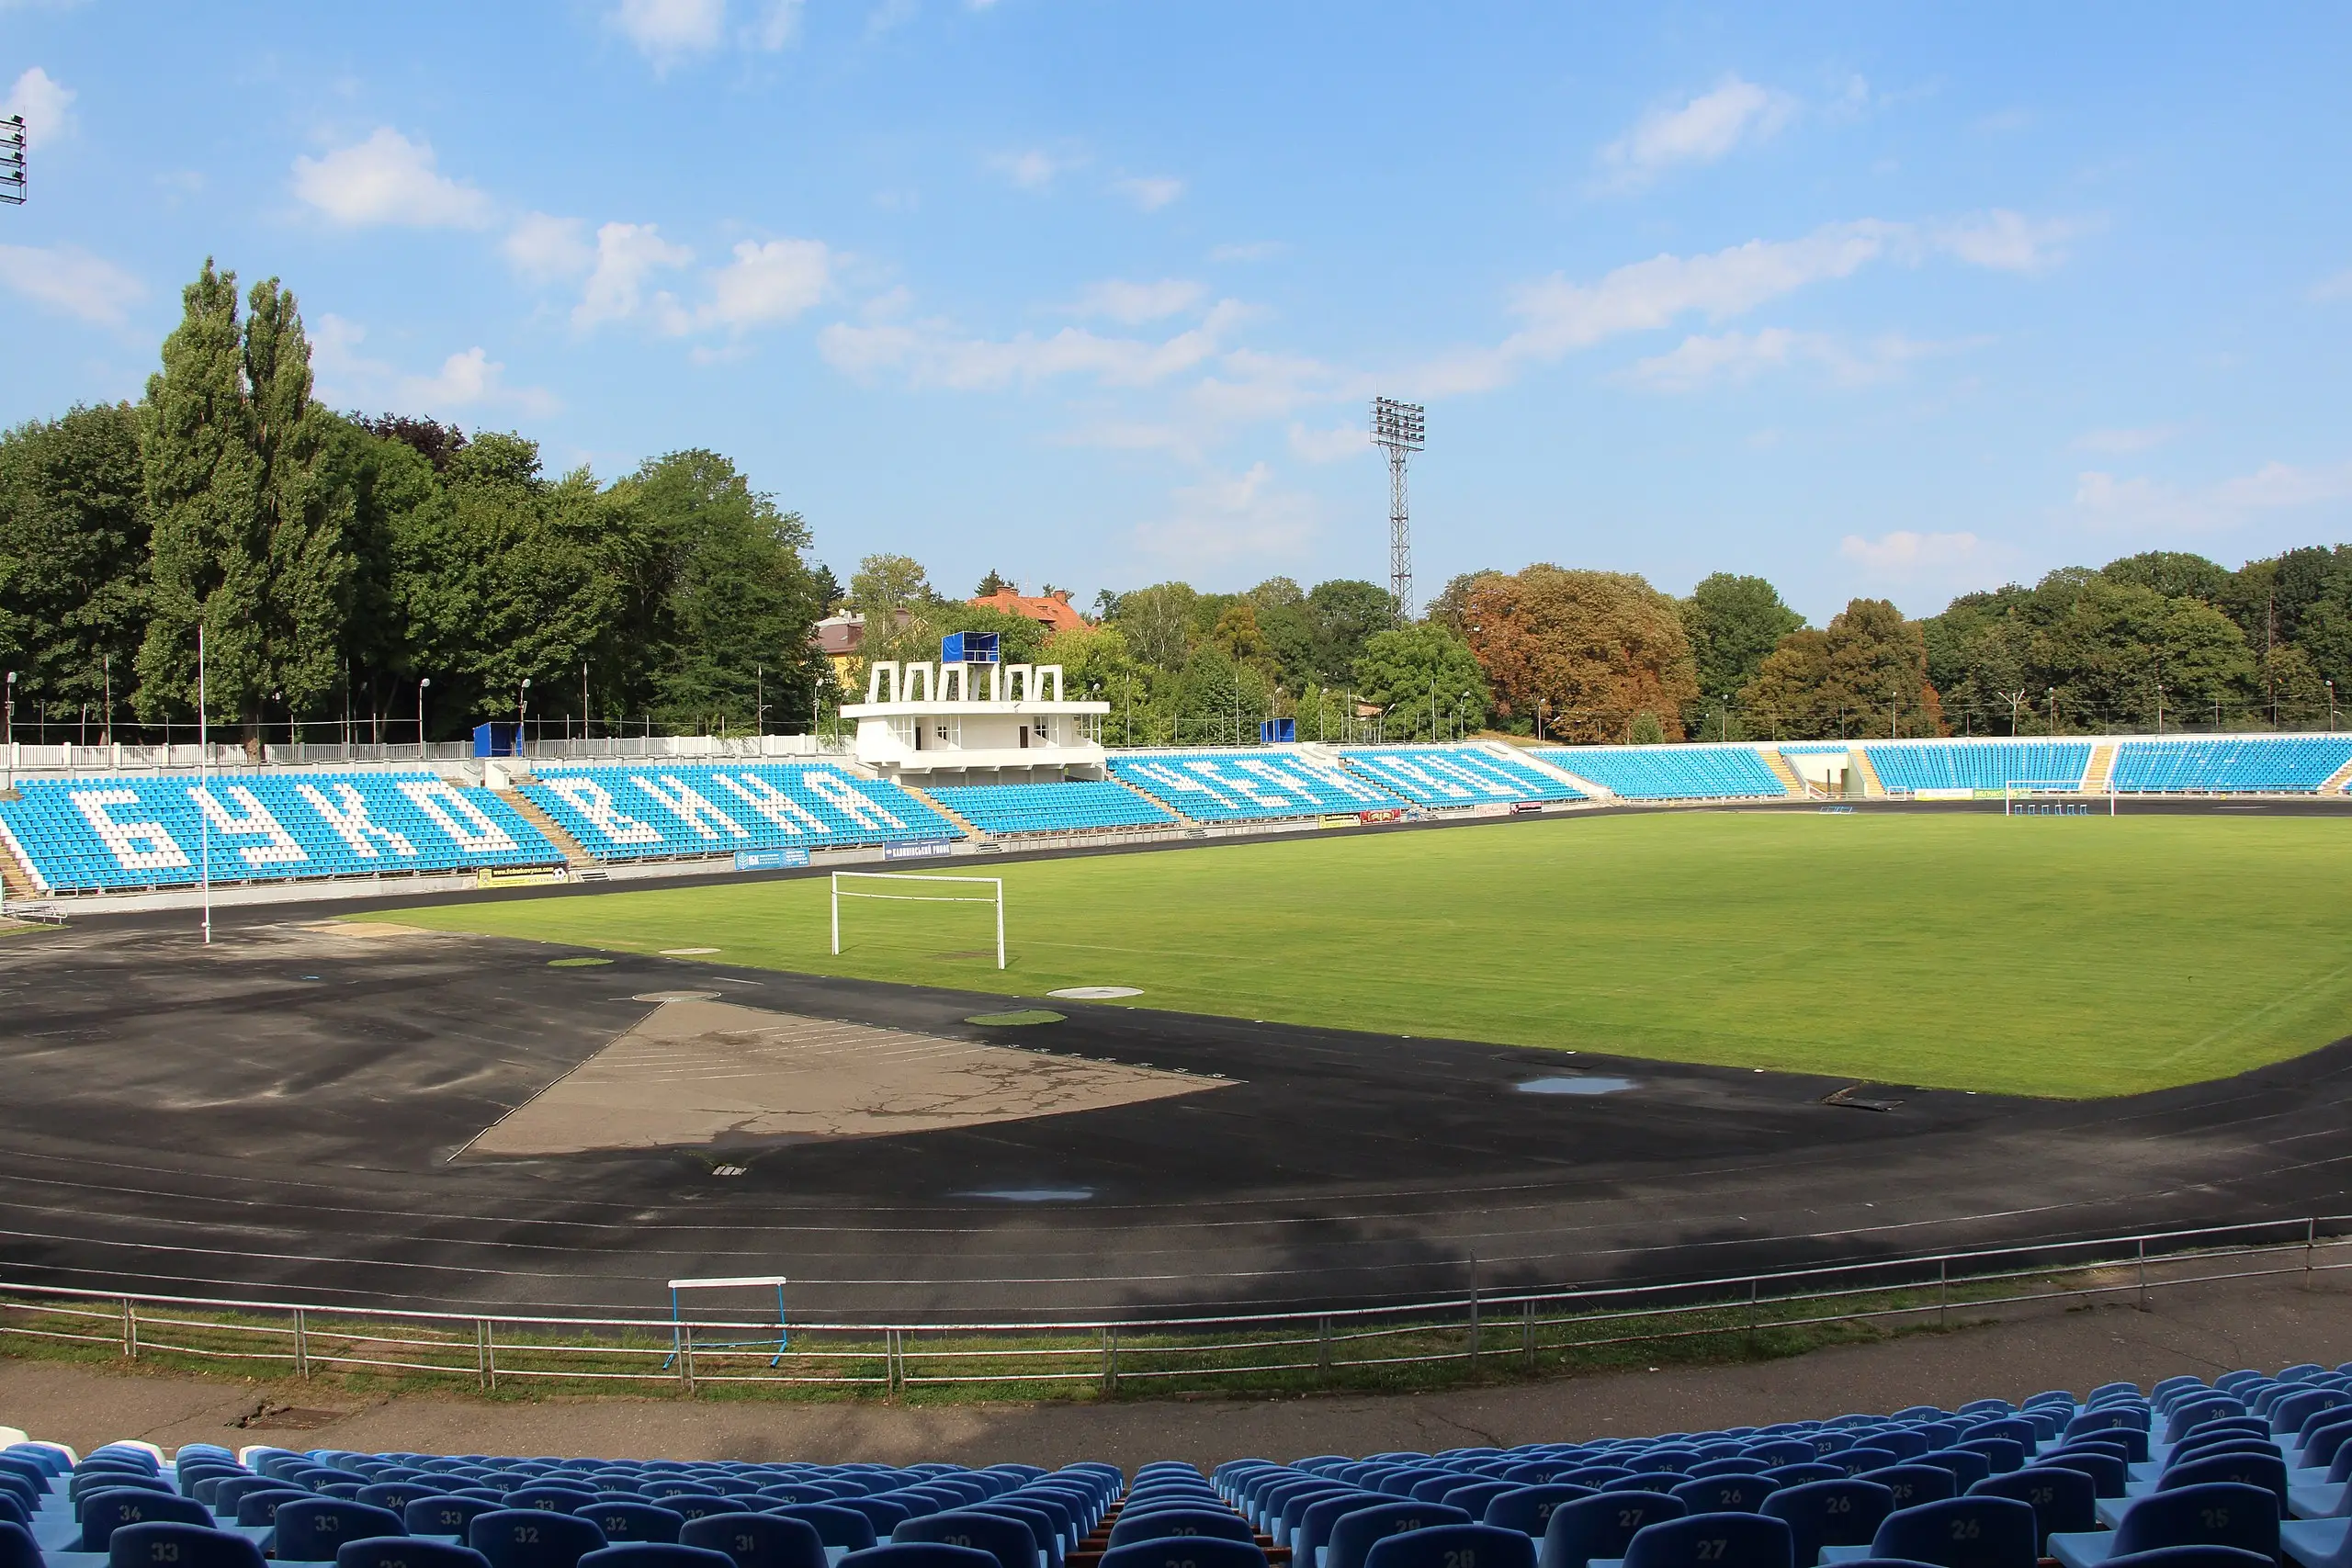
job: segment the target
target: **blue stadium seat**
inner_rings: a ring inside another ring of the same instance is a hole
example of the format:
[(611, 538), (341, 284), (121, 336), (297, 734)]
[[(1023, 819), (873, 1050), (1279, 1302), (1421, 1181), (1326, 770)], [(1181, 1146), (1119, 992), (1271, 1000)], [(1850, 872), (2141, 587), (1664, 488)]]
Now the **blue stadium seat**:
[(836, 1568), (999, 1568), (1000, 1560), (993, 1554), (978, 1549), (941, 1542), (895, 1540), (842, 1557)]
[(2289, 736), (2201, 739), (2125, 741), (2119, 747), (2112, 773), (2113, 787), (2120, 793), (2312, 793), (2352, 759), (2352, 737), (2340, 736)]
[(1969, 1495), (2003, 1496), (2028, 1504), (2034, 1511), (2037, 1522), (2037, 1553), (2051, 1534), (2080, 1532), (2093, 1529), (2097, 1523), (2095, 1484), (2090, 1475), (2075, 1469), (2033, 1466), (1987, 1477), (1973, 1485)]
[[(31, 1532), (21, 1525), (14, 1522), (0, 1521), (0, 1568), (45, 1568), (43, 1555)], [(1157, 1568), (1157, 1565), (1139, 1565), (1136, 1568)]]
[(2173, 1545), (2223, 1545), (2256, 1551), (2275, 1559), (2278, 1553), (2281, 1531), (2276, 1500), (2267, 1489), (2230, 1483), (2220, 1483), (2152, 1494), (2132, 1503), (2112, 1530), (2052, 1535), (2047, 1544), (2050, 1554), (2066, 1568), (2098, 1568), (2111, 1557)]
[[(1266, 1553), (1252, 1542), (1201, 1537), (1160, 1539), (1136, 1542), (1105, 1551), (1096, 1568), (1267, 1568)], [(908, 1568), (934, 1568), (930, 1564), (911, 1564)], [(894, 1568), (890, 1565), (876, 1564), (875, 1568)], [(942, 1563), (938, 1568), (955, 1568)]]
[(1753, 746), (1693, 744), (1654, 747), (1593, 746), (1539, 750), (1535, 754), (1547, 762), (1629, 799), (1786, 798), (1786, 787)]
[(115, 1530), (107, 1550), (108, 1568), (262, 1568), (262, 1552), (253, 1540), (234, 1532), (186, 1522), (149, 1521), (126, 1525)]
[(575, 1568), (580, 1558), (606, 1545), (601, 1531), (590, 1521), (569, 1514), (534, 1508), (496, 1510), (478, 1516), (468, 1525), (467, 1544), (488, 1558), (492, 1568)]
[(503, 1504), (478, 1498), (456, 1496), (444, 1494), (415, 1499), (401, 1511), (404, 1527), (412, 1535), (444, 1535), (464, 1539), (471, 1520), (480, 1515), (499, 1509)]
[(1832, 1547), (1822, 1551), (1822, 1563), (1845, 1562), (1861, 1557), (1895, 1557), (1937, 1564), (1941, 1568), (2033, 1568), (2039, 1558), (2039, 1535), (2034, 1510), (2024, 1503), (2000, 1496), (1968, 1496), (1947, 1498), (1893, 1512), (1881, 1523), (1867, 1551)]
[(1373, 1542), (1363, 1560), (1363, 1568), (1535, 1568), (1535, 1545), (1530, 1537), (1519, 1531), (1476, 1523), (1447, 1524), (1386, 1535)]
[(1595, 1487), (1556, 1480), (1549, 1483), (1515, 1487), (1488, 1500), (1480, 1515), (1486, 1524), (1516, 1529), (1535, 1539), (1544, 1535), (1552, 1511), (1561, 1504), (1597, 1495)]
[(1399, 808), (1401, 797), (1351, 772), (1286, 748), (1112, 756), (1107, 766), (1114, 776), (1187, 818), (1201, 821), (1234, 821), (1290, 818)]
[(1348, 769), (1412, 803), (1432, 809), (1491, 805), (1577, 800), (1588, 797), (1570, 783), (1517, 757), (1477, 746), (1436, 745), (1402, 748), (1346, 748), (1339, 752)]
[(281, 771), (215, 773), (209, 784), (191, 775), (116, 775), (21, 782), (19, 800), (0, 802), (0, 822), (44, 893), (193, 886), (208, 858), (214, 882), (266, 881), (561, 863), (563, 855), (509, 804), (488, 790), (453, 786), (429, 772), (317, 773)]
[(339, 1548), (334, 1560), (336, 1568), (489, 1568), (487, 1558), (469, 1547), (448, 1541), (420, 1539), (413, 1535), (372, 1538), (350, 1541)]
[(674, 1543), (680, 1540), (680, 1532), (686, 1521), (682, 1514), (656, 1504), (598, 1501), (572, 1511), (595, 1524), (610, 1544), (635, 1543)]
[(795, 847), (809, 849), (960, 840), (964, 833), (932, 807), (896, 784), (857, 776), (840, 766), (823, 763), (650, 763), (542, 765), (519, 792), (598, 860), (623, 861)]
[(329, 1498), (315, 1498), (281, 1505), (275, 1517), (276, 1534), (271, 1554), (281, 1561), (332, 1562), (343, 1542), (379, 1536), (397, 1536), (406, 1533), (401, 1514), (356, 1501)]
[(1883, 786), (1890, 791), (1953, 790), (2000, 792), (2012, 784), (2080, 783), (2088, 768), (2093, 750), (2091, 742), (2040, 740), (1947, 740), (1943, 741), (1890, 741), (1859, 745)]
[(1754, 1512), (1778, 1485), (1758, 1474), (1733, 1474), (1699, 1477), (1677, 1484), (1668, 1492), (1694, 1514)]
[(1108, 1537), (1108, 1546), (1116, 1547), (1137, 1540), (1183, 1536), (1204, 1536), (1243, 1540), (1254, 1540), (1249, 1521), (1221, 1506), (1210, 1507), (1148, 1509), (1139, 1512), (1125, 1511)]
[(1550, 1515), (1539, 1551), (1539, 1568), (1583, 1568), (1590, 1560), (1621, 1558), (1635, 1535), (1647, 1526), (1685, 1517), (1689, 1510), (1677, 1499), (1664, 1494), (1645, 1492), (1608, 1492), (1558, 1505)]
[(673, 1542), (633, 1541), (611, 1545), (584, 1554), (580, 1560), (581, 1568), (732, 1568), (732, 1561), (723, 1552)]
[(1040, 1568), (1040, 1550), (1029, 1527), (1019, 1520), (957, 1508), (910, 1519), (894, 1529), (891, 1541), (966, 1546), (991, 1553), (1001, 1568)]
[(823, 1546), (843, 1551), (865, 1550), (875, 1545), (879, 1536), (872, 1517), (856, 1508), (831, 1502), (783, 1504), (763, 1508), (763, 1512), (805, 1522), (816, 1530)]
[(1113, 780), (980, 786), (934, 786), (926, 790), (933, 799), (989, 834), (1002, 836), (1175, 827), (1179, 819), (1163, 807)]
[(107, 1552), (109, 1537), (121, 1527), (149, 1522), (183, 1524), (209, 1529), (216, 1524), (212, 1513), (194, 1498), (143, 1488), (114, 1487), (96, 1490), (83, 1496), (75, 1512), (80, 1525), (78, 1551)]
[(1443, 1525), (1467, 1525), (1474, 1523), (1464, 1511), (1439, 1504), (1396, 1499), (1349, 1511), (1333, 1524), (1329, 1538), (1318, 1557), (1318, 1568), (1363, 1568), (1374, 1542), (1385, 1538)]
[(1807, 1568), (1816, 1562), (1824, 1546), (1869, 1546), (1879, 1525), (1894, 1511), (1893, 1492), (1877, 1483), (1853, 1478), (1813, 1482), (1783, 1488), (1765, 1498), (1758, 1511), (1783, 1521), (1791, 1530), (1795, 1561)]
[(1795, 1568), (1792, 1530), (1783, 1520), (1750, 1512), (1735, 1511), (1698, 1514), (1646, 1526), (1634, 1536), (1625, 1551), (1621, 1568)]

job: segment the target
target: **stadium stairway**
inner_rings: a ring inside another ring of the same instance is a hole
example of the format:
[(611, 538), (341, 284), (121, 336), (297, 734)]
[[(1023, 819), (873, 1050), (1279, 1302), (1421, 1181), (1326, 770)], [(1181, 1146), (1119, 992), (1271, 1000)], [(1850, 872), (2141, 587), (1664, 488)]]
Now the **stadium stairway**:
[(512, 807), (561, 852), (575, 877), (586, 880), (601, 880), (605, 875), (600, 863), (584, 847), (537, 805), (514, 788), (490, 792)]
[(1506, 755), (1519, 763), (1555, 776), (1567, 782), (1598, 803), (1617, 799), (1616, 792), (1604, 785), (1572, 772), (1551, 760), (1545, 750), (1518, 747), (1503, 741), (1479, 743)]
[(984, 841), (989, 837), (984, 830), (925, 790), (902, 778), (895, 781), (899, 786), (940, 814), (974, 841)]
[(1788, 795), (1793, 798), (1805, 798), (1808, 792), (1793, 767), (1777, 749), (1760, 749), (1759, 753), (1766, 764), (1781, 782)]
[(2118, 750), (2114, 743), (2101, 743), (2094, 745), (2081, 784), (2082, 792), (2088, 794), (2101, 794), (2106, 792)]
[(0, 840), (0, 889), (5, 889), (6, 901), (12, 903), (35, 900), (42, 896), (26, 868), (19, 863), (12, 848), (4, 840)]
[(2318, 793), (2324, 795), (2335, 794), (2352, 787), (2352, 761), (2348, 761), (2323, 784)]
[(1850, 765), (1862, 782), (1864, 798), (1877, 797), (1883, 798), (1887, 793), (1863, 746), (1857, 743), (1849, 752)]

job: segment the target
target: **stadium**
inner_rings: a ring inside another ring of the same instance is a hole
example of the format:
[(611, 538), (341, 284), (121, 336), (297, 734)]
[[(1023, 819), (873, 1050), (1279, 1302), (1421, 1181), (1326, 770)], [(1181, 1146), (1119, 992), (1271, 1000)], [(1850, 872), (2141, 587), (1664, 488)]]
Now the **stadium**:
[(2339, 202), (2352, 29), (2322, 7), (2168, 14), (1535, 6), (1043, 6), (1033, 0), (551, 0), (376, 6), (0, 2), (0, 1348), (1, 1568), (2352, 1568), (2352, 455), (2343, 423), (2352, 229)]

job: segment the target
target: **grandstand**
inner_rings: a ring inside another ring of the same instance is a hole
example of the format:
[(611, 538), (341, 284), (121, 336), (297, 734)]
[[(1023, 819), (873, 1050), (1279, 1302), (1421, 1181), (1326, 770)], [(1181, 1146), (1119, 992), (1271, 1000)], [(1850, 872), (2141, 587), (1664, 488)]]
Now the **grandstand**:
[(1344, 749), (1339, 753), (1348, 769), (1423, 807), (1442, 808), (1487, 804), (1582, 800), (1589, 797), (1566, 779), (1500, 749), (1464, 745), (1374, 749)]
[(2255, 793), (2316, 792), (2352, 763), (2352, 736), (2284, 736), (2277, 737), (2125, 741), (2118, 748), (2111, 785), (2119, 793)]
[(1603, 787), (1620, 797), (1634, 800), (1784, 798), (1788, 788), (1750, 744), (1710, 745), (1701, 744), (1639, 747), (1590, 747), (1544, 749), (1532, 753), (1556, 768)]
[(933, 798), (985, 833), (1003, 836), (1177, 827), (1178, 818), (1160, 805), (1114, 781), (1070, 781), (1055, 784), (958, 786), (935, 786), (928, 792)]
[(561, 863), (563, 854), (509, 805), (486, 790), (457, 787), (427, 772), (282, 772), (214, 774), (208, 783), (191, 775), (107, 776), (24, 783), (16, 800), (0, 800), (0, 835), (43, 893), (113, 891), (194, 886), (209, 865), (215, 882), (318, 878)]
[(1317, 753), (1300, 749), (1270, 748), (1260, 750), (1124, 753), (1113, 756), (1108, 764), (1113, 776), (1194, 821), (1222, 823), (1293, 818), (1398, 808), (1402, 798)]
[(1231, 1459), (1208, 1474), (1176, 1461), (1141, 1465), (1132, 1481), (1109, 1463), (963, 1465), (668, 1461), (185, 1446), (169, 1457), (144, 1441), (110, 1442), (83, 1458), (62, 1445), (19, 1440), (0, 1452), (0, 1559), (17, 1568), (257, 1568), (264, 1557), (350, 1568), (1804, 1568), (1868, 1560), (1953, 1568), (2029, 1568), (2052, 1558), (2066, 1568), (2251, 1568), (2289, 1559), (2305, 1568), (2342, 1568), (2352, 1474), (2352, 1368), (2304, 1363), (2270, 1375), (2256, 1371), (2034, 1393), (2015, 1405), (2006, 1397), (1659, 1436), (1275, 1460)]
[(2030, 781), (2043, 784), (2083, 780), (2094, 750), (2090, 741), (1993, 740), (1856, 743), (1867, 755), (1878, 779), (1888, 792), (1961, 791), (1999, 792), (2013, 783)]
[(732, 764), (546, 764), (517, 791), (597, 860), (625, 861), (778, 848), (827, 849), (961, 839), (955, 825), (906, 789), (823, 763), (747, 762)]

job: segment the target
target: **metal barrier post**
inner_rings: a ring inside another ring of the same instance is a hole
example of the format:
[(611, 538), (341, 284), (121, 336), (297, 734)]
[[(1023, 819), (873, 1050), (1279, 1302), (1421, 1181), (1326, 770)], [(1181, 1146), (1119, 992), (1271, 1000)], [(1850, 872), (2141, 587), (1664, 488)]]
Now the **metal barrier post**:
[(1751, 1276), (1747, 1305), (1747, 1316), (1746, 1335), (1746, 1354), (1753, 1355), (1757, 1325), (1759, 1280)]
[(1480, 1352), (1481, 1336), (1479, 1282), (1477, 1260), (1474, 1254), (1470, 1260), (1469, 1324), (1469, 1353), (1474, 1361)]
[(1526, 1360), (1531, 1369), (1535, 1365), (1534, 1326), (1534, 1303), (1532, 1297), (1523, 1303), (1522, 1324), (1522, 1348)]
[(1115, 1394), (1117, 1381), (1117, 1327), (1110, 1326), (1103, 1329), (1103, 1391), (1106, 1396)]
[(2149, 1308), (2149, 1292), (2146, 1272), (2146, 1241), (2143, 1235), (2136, 1240), (2135, 1250), (2138, 1290), (2138, 1309), (2144, 1311)]
[(1939, 1258), (1939, 1328), (1948, 1326), (1949, 1284), (1949, 1257)]
[(1328, 1372), (1331, 1364), (1331, 1328), (1329, 1316), (1326, 1314), (1318, 1317), (1318, 1370)]
[(692, 1323), (683, 1323), (680, 1326), (677, 1342), (681, 1372), (686, 1394), (691, 1397), (696, 1393), (693, 1361), (694, 1348), (693, 1326)]
[(296, 1366), (299, 1376), (307, 1380), (311, 1375), (307, 1339), (306, 1310), (299, 1307), (293, 1310), (293, 1320)]
[(477, 1319), (477, 1370), (478, 1386), (486, 1390), (494, 1386), (491, 1356), (490, 1326), (488, 1319)]
[(2307, 1291), (2312, 1287), (2312, 1283), (2315, 1241), (2315, 1216), (2306, 1218), (2302, 1288)]
[(121, 1340), (123, 1356), (135, 1359), (138, 1355), (137, 1325), (134, 1303), (130, 1297), (125, 1296), (121, 1302)]

